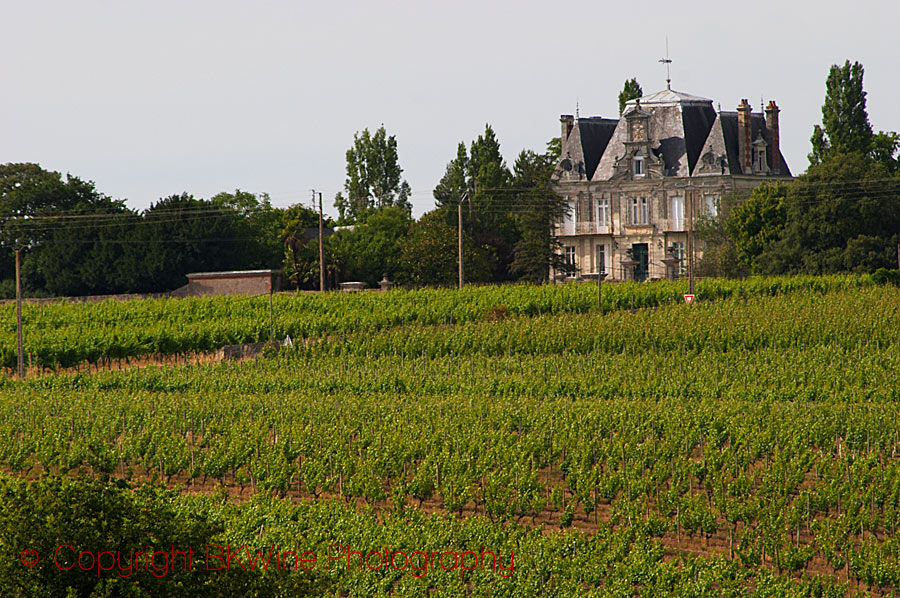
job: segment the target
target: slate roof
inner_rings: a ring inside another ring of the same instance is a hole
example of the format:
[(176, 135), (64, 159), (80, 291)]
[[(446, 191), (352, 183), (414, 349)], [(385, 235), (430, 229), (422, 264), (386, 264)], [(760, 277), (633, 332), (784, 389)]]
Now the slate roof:
[[(730, 174), (739, 175), (744, 174), (739, 158), (738, 131), (738, 112), (723, 112), (718, 113), (721, 122), (727, 158)], [(758, 113), (751, 113), (751, 142), (756, 140), (762, 132), (763, 138), (771, 148), (772, 141), (766, 128), (765, 117)], [(780, 156), (780, 171), (779, 176), (792, 176), (783, 154), (779, 150)], [(772, 154), (770, 150), (767, 155), (769, 167), (772, 168)]]
[(610, 119), (599, 117), (578, 118), (569, 136), (562, 148), (561, 160), (554, 174), (555, 177), (567, 180), (590, 180), (593, 176), (600, 159), (618, 123), (618, 119)]
[[(698, 163), (707, 151), (703, 174), (743, 175), (739, 160), (738, 147), (737, 112), (716, 112), (710, 99), (666, 89), (627, 103), (624, 115), (629, 116), (637, 110), (648, 115), (651, 147), (655, 155), (663, 160), (666, 176), (682, 177), (698, 173)], [(560, 180), (578, 180), (605, 181), (613, 177), (617, 161), (626, 155), (627, 118), (611, 119), (594, 117), (578, 119), (563, 148), (563, 154), (554, 176)], [(754, 113), (751, 117), (751, 140), (755, 141), (761, 134), (769, 146), (773, 145), (765, 125), (764, 114)], [(782, 154), (780, 176), (792, 176)], [(773, 162), (770, 150), (769, 165)], [(712, 155), (714, 166), (710, 165)]]
[(577, 122), (581, 139), (586, 175), (588, 179), (592, 178), (600, 159), (610, 140), (619, 120), (596, 117), (580, 119)]
[[(699, 97), (669, 89), (666, 89), (640, 98), (640, 104), (644, 106), (654, 105), (675, 104), (685, 105), (692, 104), (711, 104), (712, 100), (707, 98)], [(636, 100), (630, 100), (625, 106), (631, 106), (636, 104)]]

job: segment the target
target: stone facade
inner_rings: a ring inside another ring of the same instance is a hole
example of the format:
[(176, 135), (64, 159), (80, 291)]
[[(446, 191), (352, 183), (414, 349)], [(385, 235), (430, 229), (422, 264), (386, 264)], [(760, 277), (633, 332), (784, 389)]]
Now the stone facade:
[[(743, 99), (736, 112), (717, 111), (710, 100), (667, 89), (628, 103), (620, 119), (561, 117), (561, 156), (552, 178), (555, 191), (568, 200), (569, 212), (555, 227), (555, 234), (562, 244), (565, 257), (580, 274), (607, 273), (607, 280), (672, 278), (687, 267), (689, 218), (716, 214), (720, 197), (735, 191), (750, 191), (766, 179), (791, 179), (791, 173), (779, 149), (779, 110), (773, 100), (763, 113), (753, 113), (748, 101)], [(695, 256), (700, 257), (700, 247), (696, 247)]]

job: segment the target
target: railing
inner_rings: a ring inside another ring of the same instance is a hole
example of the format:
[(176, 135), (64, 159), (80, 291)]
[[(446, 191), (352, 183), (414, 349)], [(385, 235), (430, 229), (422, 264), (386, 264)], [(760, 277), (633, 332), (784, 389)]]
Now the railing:
[(575, 234), (610, 234), (610, 227), (605, 224), (601, 225), (596, 222), (577, 222), (575, 225)]

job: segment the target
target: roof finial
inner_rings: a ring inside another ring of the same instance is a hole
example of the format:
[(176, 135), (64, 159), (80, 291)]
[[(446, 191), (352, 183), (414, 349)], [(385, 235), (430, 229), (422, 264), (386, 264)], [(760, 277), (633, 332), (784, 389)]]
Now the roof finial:
[(576, 114), (575, 116), (576, 120), (579, 119), (580, 115), (579, 102), (577, 98), (576, 99)]
[(670, 69), (669, 65), (673, 62), (669, 58), (668, 43), (668, 39), (666, 35), (666, 57), (658, 61), (666, 65), (667, 76), (666, 81), (667, 86), (667, 90), (672, 90), (670, 85), (671, 81), (670, 74)]

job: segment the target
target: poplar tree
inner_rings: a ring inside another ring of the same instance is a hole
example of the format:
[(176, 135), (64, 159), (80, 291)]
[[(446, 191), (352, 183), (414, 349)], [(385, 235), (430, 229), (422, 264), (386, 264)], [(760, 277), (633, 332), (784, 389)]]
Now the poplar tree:
[(848, 59), (843, 66), (832, 65), (826, 81), (826, 95), (822, 110), (822, 126), (816, 125), (811, 139), (812, 151), (808, 156), (811, 166), (824, 162), (830, 155), (854, 153), (868, 155), (872, 148), (873, 132), (866, 109), (866, 93), (863, 89), (864, 68), (859, 62), (850, 63)]

